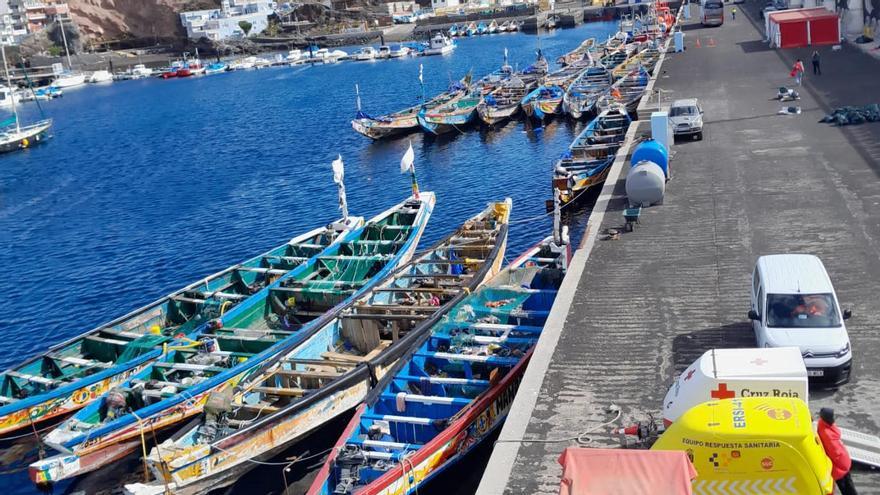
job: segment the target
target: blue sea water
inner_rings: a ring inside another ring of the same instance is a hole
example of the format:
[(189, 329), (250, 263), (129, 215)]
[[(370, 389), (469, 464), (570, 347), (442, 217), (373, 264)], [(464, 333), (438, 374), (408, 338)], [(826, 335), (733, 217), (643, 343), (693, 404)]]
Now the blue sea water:
[[(491, 201), (508, 196), (514, 199), (508, 258), (550, 233), (551, 217), (544, 215), (553, 164), (583, 125), (559, 119), (538, 132), (517, 121), (495, 130), (477, 129), (438, 138), (416, 134), (376, 144), (352, 131), (348, 122), (355, 112), (355, 84), (359, 85), (364, 111), (376, 115), (415, 103), (419, 96), (418, 67), (422, 63), (427, 95), (435, 94), (469, 71), (478, 77), (499, 67), (506, 47), (512, 64), (524, 67), (533, 61), (538, 44), (551, 61), (590, 36), (603, 39), (617, 29), (613, 23), (594, 23), (541, 35), (505, 34), (461, 40), (453, 55), (228, 73), (200, 78), (132, 81), (68, 90), (63, 98), (41, 104), (47, 115), (55, 119), (54, 138), (42, 146), (0, 157), (0, 284), (0, 367), (6, 368), (52, 344), (74, 336), (205, 276), (339, 217), (330, 163), (340, 154), (345, 164), (350, 213), (369, 217), (404, 199), (410, 192), (409, 176), (399, 174), (399, 159), (412, 142), (419, 186), (437, 193), (437, 205), (422, 242), (424, 246), (439, 239)], [(34, 493), (24, 473), (0, 475), (0, 485), (7, 495)], [(37, 105), (28, 102), (22, 112), (25, 119), (38, 118)]]

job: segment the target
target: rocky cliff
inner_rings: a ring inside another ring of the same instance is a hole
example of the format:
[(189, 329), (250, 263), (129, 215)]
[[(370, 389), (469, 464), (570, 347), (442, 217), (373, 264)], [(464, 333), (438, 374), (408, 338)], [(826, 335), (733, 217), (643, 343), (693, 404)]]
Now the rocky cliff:
[(84, 37), (91, 41), (111, 41), (134, 38), (141, 39), (167, 39), (184, 37), (185, 33), (180, 23), (178, 12), (185, 10), (193, 10), (199, 8), (211, 8), (220, 2), (209, 0), (68, 0), (72, 17)]

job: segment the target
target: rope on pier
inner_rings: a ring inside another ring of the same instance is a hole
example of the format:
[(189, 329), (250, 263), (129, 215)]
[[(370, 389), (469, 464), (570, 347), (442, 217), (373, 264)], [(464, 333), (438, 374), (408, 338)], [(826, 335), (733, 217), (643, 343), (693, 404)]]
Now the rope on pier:
[(511, 439), (499, 439), (494, 443), (558, 443), (574, 441), (581, 446), (585, 446), (592, 443), (592, 439), (586, 435), (594, 432), (599, 429), (615, 423), (620, 418), (622, 413), (620, 409), (618, 409), (614, 418), (613, 419), (600, 424), (588, 429), (574, 437), (562, 438), (563, 439), (541, 440)]

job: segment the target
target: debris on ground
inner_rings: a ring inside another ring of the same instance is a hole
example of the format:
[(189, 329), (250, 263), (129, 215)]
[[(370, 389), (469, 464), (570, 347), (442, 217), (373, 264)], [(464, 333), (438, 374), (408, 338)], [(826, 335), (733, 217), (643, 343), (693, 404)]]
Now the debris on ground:
[(861, 124), (867, 122), (880, 122), (880, 104), (875, 103), (862, 106), (847, 106), (834, 109), (831, 114), (827, 115), (818, 122), (822, 123), (827, 123), (839, 126)]

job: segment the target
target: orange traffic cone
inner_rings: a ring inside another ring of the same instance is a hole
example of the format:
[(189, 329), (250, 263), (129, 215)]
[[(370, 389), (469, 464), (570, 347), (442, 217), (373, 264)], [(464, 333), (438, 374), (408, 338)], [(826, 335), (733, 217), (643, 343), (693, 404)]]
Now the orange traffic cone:
[(698, 36), (696, 39), (696, 45), (694, 45), (698, 48), (702, 47), (701, 46), (700, 38)]

